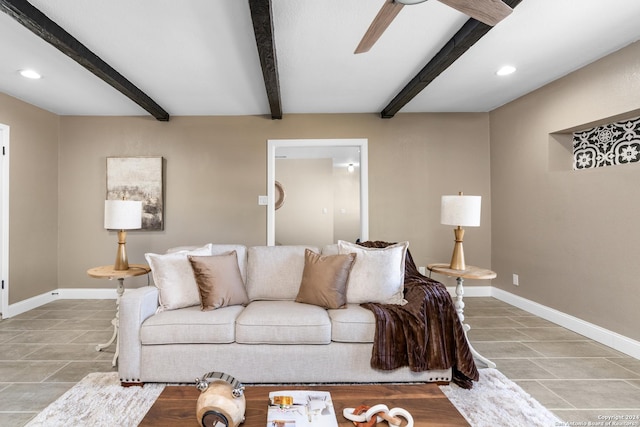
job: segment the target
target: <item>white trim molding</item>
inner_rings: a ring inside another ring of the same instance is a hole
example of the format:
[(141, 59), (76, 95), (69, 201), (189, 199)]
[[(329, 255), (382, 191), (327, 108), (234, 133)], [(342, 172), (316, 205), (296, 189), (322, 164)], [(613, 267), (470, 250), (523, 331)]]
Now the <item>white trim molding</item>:
[[(640, 360), (640, 342), (606, 329), (573, 316), (516, 295), (510, 293), (498, 288), (492, 287), (491, 292), (491, 296), (547, 320), (591, 339)], [(465, 288), (466, 291), (471, 288)]]
[(116, 299), (117, 293), (115, 289), (70, 288), (62, 288), (44, 293), (7, 306), (7, 314), (2, 318), (10, 318), (40, 307), (51, 302), (59, 300), (68, 299)]
[[(492, 296), (492, 286), (464, 286), (464, 298), (471, 297), (488, 297)], [(447, 289), (450, 295), (454, 298), (456, 297), (456, 286), (447, 286)]]
[(3, 318), (8, 318), (16, 316), (31, 310), (36, 309), (48, 303), (55, 301), (60, 298), (53, 292), (47, 292), (18, 302), (16, 303), (7, 305), (6, 309), (6, 313), (3, 312)]
[[(549, 307), (491, 286), (467, 286), (465, 290), (465, 298), (482, 297), (493, 297), (584, 336), (640, 360), (640, 342)], [(67, 288), (63, 288), (39, 295), (17, 303), (9, 305), (6, 318), (15, 316), (39, 307), (50, 302), (62, 299), (116, 299), (117, 294), (115, 289)], [(450, 294), (455, 297), (455, 287), (446, 287)]]
[(9, 180), (10, 176), (9, 171), (10, 163), (9, 159), (10, 137), (10, 126), (0, 123), (0, 149), (2, 152), (0, 162), (0, 186), (1, 184), (0, 193), (0, 279), (3, 285), (0, 291), (0, 312), (4, 317), (8, 317), (9, 307), (9, 226), (9, 203), (10, 185)]
[(58, 294), (58, 299), (117, 299), (117, 293), (116, 289), (106, 289), (78, 288), (61, 288), (56, 291)]
[[(464, 288), (464, 298), (475, 297), (493, 297), (563, 327), (600, 343), (637, 359), (640, 359), (640, 342), (570, 315), (492, 286), (468, 286)], [(447, 289), (451, 296), (455, 298), (455, 287), (450, 285)], [(472, 320), (469, 325), (473, 327)]]
[(271, 246), (275, 245), (275, 186), (276, 152), (277, 148), (308, 147), (358, 147), (360, 154), (359, 164), (360, 170), (360, 238), (363, 242), (369, 239), (368, 177), (368, 139), (364, 138), (342, 138), (338, 139), (267, 139), (267, 245)]

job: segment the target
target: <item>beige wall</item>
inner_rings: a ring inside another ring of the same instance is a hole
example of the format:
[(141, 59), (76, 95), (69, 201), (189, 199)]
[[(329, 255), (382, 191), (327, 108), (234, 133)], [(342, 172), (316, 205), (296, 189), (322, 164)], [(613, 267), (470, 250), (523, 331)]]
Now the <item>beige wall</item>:
[(275, 245), (286, 245), (299, 244), (312, 245), (321, 248), (334, 242), (333, 236), (334, 224), (333, 163), (331, 157), (321, 159), (276, 159), (275, 180), (281, 183), (286, 194), (285, 203), (275, 213)]
[[(581, 171), (571, 171), (570, 154), (560, 142), (569, 138), (549, 135), (555, 132), (583, 127), (611, 118), (639, 116), (640, 99), (640, 42), (490, 113), (492, 204), (492, 260), (499, 277), (492, 284), (508, 291), (640, 341), (640, 309), (640, 293), (638, 289), (638, 256), (640, 252), (640, 232), (637, 224), (640, 206), (640, 165), (636, 164)], [(512, 286), (512, 273), (519, 274), (520, 287)]]
[[(236, 242), (250, 245), (265, 244), (266, 208), (257, 204), (257, 195), (266, 194), (266, 140), (292, 138), (369, 138), (369, 182), (370, 238), (384, 240), (408, 240), (418, 265), (449, 260), (453, 237), (450, 228), (439, 224), (439, 195), (460, 192), (483, 195), (483, 226), (466, 230), (465, 249), (468, 264), (491, 267), (499, 273), (492, 285), (638, 340), (640, 295), (637, 291), (637, 256), (640, 252), (640, 233), (635, 225), (640, 207), (640, 164), (572, 172), (566, 136), (554, 134), (640, 113), (640, 43), (636, 43), (602, 60), (488, 114), (400, 114), (386, 121), (373, 114), (289, 115), (279, 122), (263, 117), (174, 117), (168, 124), (146, 117), (59, 117), (0, 93), (0, 123), (11, 126), (10, 257), (9, 300), (12, 304), (57, 288), (112, 288), (112, 283), (88, 278), (85, 269), (113, 262), (116, 236), (102, 228), (106, 156), (163, 156), (166, 160), (166, 229), (159, 232), (129, 232), (128, 247), (131, 262), (143, 262), (144, 251), (163, 251), (172, 246), (210, 242)], [(520, 287), (511, 285), (511, 273), (519, 273)]]
[(8, 96), (0, 93), (0, 123), (10, 126), (10, 157), (9, 234), (10, 243), (9, 256), (9, 286), (8, 303), (12, 304), (57, 288), (58, 232), (58, 136), (59, 117), (55, 115)]
[[(450, 228), (439, 224), (439, 195), (460, 192), (483, 195), (483, 226), (466, 230), (465, 249), (468, 264), (491, 267), (499, 273), (493, 285), (638, 340), (640, 295), (637, 291), (637, 256), (640, 252), (640, 236), (635, 225), (640, 207), (640, 164), (575, 172), (570, 170), (569, 151), (558, 142), (568, 138), (552, 134), (640, 113), (640, 46), (639, 42), (489, 114), (400, 114), (386, 121), (373, 114), (289, 115), (279, 122), (263, 117), (175, 117), (166, 124), (147, 117), (59, 117), (0, 93), (0, 123), (11, 126), (10, 261), (10, 304), (58, 288), (113, 288), (111, 283), (86, 277), (86, 268), (113, 262), (116, 236), (102, 229), (106, 156), (163, 156), (166, 160), (166, 229), (159, 232), (129, 232), (128, 247), (131, 262), (143, 262), (144, 251), (162, 251), (175, 245), (233, 241), (249, 245), (265, 244), (266, 208), (257, 204), (257, 195), (266, 194), (266, 140), (290, 138), (369, 138), (370, 238), (384, 240), (409, 240), (418, 265), (449, 260), (453, 237)], [(520, 275), (520, 287), (511, 285), (512, 272)]]
[(300, 244), (313, 245), (320, 248), (341, 240), (354, 242), (360, 238), (361, 225), (360, 216), (360, 168), (354, 168), (354, 172), (348, 172), (347, 167), (333, 165), (334, 159), (328, 158), (319, 159), (276, 159), (276, 181), (280, 182), (286, 193), (285, 202), (281, 208), (275, 211), (275, 244)]
[(127, 245), (130, 262), (144, 262), (143, 253), (150, 251), (163, 251), (173, 245), (236, 242), (248, 245), (266, 244), (266, 208), (257, 204), (257, 196), (266, 194), (266, 159), (268, 139), (307, 138), (369, 138), (369, 179), (370, 239), (408, 241), (418, 264), (448, 261), (453, 247), (453, 233), (450, 227), (439, 224), (440, 195), (463, 191), (484, 196), (482, 227), (467, 230), (465, 248), (468, 262), (484, 266), (491, 266), (489, 155), (488, 114), (401, 114), (390, 120), (384, 120), (373, 114), (348, 114), (343, 115), (287, 115), (280, 122), (257, 116), (231, 117), (174, 117), (167, 123), (144, 117), (60, 117), (60, 255), (59, 282), (61, 287), (113, 287), (110, 283), (86, 277), (86, 268), (113, 263), (116, 247), (116, 236), (102, 228), (105, 187), (105, 160), (107, 156), (163, 156), (166, 160), (166, 227), (162, 232), (129, 232)]
[(360, 192), (360, 167), (354, 167), (353, 172), (349, 172), (347, 167), (333, 167), (333, 194), (334, 198), (333, 231), (334, 240), (344, 240), (354, 242), (361, 237)]

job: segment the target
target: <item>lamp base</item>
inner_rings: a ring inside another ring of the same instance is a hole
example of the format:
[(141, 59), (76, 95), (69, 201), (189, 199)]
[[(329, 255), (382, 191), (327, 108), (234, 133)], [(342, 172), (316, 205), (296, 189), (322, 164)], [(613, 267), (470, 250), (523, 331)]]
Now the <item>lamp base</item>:
[(114, 270), (120, 271), (124, 271), (129, 269), (128, 259), (126, 252), (126, 231), (121, 229), (118, 233), (118, 246), (116, 258), (114, 265)]
[(463, 242), (464, 230), (459, 225), (454, 231), (455, 241), (454, 248), (450, 264), (450, 269), (457, 270), (466, 270), (465, 257), (464, 259)]

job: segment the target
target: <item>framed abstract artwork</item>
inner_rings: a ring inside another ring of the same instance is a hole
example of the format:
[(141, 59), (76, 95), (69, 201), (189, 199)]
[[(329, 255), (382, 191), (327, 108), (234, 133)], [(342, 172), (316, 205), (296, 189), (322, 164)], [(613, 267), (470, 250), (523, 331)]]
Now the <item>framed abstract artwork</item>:
[(142, 201), (142, 230), (154, 231), (164, 229), (163, 171), (163, 157), (107, 157), (106, 170), (107, 200), (115, 200), (120, 199)]

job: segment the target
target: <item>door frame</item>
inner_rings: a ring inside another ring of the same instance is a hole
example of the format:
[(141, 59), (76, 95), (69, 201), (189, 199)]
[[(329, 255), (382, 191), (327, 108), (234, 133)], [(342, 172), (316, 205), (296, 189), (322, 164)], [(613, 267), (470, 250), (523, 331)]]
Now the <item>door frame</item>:
[(0, 279), (4, 285), (0, 290), (0, 312), (4, 318), (8, 318), (8, 309), (9, 303), (8, 299), (9, 291), (9, 176), (9, 164), (10, 126), (0, 123), (0, 144), (2, 152), (0, 154)]
[(267, 246), (275, 246), (275, 181), (276, 159), (276, 149), (280, 147), (311, 147), (354, 146), (359, 148), (360, 153), (360, 237), (362, 241), (368, 240), (369, 230), (368, 185), (368, 138), (341, 138), (339, 139), (271, 139), (267, 140)]

